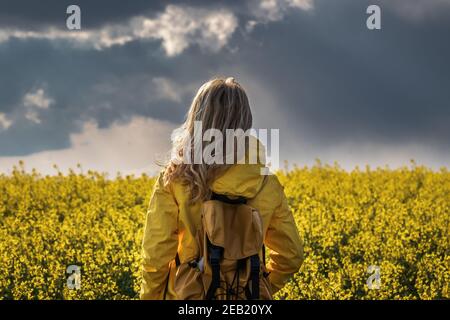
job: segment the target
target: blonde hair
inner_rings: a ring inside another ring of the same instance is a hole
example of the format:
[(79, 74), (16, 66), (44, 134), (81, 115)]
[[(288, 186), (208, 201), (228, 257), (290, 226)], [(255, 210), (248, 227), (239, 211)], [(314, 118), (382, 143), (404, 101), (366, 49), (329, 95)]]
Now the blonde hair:
[(194, 149), (194, 125), (195, 121), (202, 121), (202, 136), (205, 131), (209, 129), (216, 129), (225, 134), (227, 129), (241, 129), (245, 131), (251, 128), (252, 124), (252, 115), (247, 95), (242, 87), (233, 77), (212, 79), (201, 86), (192, 102), (184, 124), (176, 130), (176, 134), (172, 137), (172, 157), (166, 165), (163, 175), (164, 184), (168, 185), (177, 179), (189, 186), (191, 199), (192, 202), (206, 200), (210, 195), (210, 185), (217, 176), (229, 167), (225, 164), (207, 164), (202, 161), (200, 164), (186, 163), (180, 159), (184, 158), (183, 147), (188, 146)]

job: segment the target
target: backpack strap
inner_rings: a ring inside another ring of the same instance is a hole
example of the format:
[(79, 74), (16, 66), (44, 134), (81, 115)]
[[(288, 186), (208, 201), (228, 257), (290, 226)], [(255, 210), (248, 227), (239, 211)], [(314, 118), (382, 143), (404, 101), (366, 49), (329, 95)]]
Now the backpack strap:
[(266, 248), (264, 244), (262, 246), (262, 251), (263, 263), (265, 267), (266, 265)]
[(260, 293), (259, 282), (260, 266), (260, 262), (259, 255), (257, 254), (250, 257), (250, 266), (251, 264), (250, 271), (250, 277), (252, 285), (252, 288), (251, 295), (250, 299), (255, 300), (259, 299)]
[(225, 195), (219, 194), (212, 192), (210, 200), (217, 200), (225, 203), (232, 204), (246, 204), (247, 200), (245, 197), (238, 197), (235, 199), (229, 198), (229, 197)]
[(207, 292), (206, 296), (206, 300), (210, 300), (213, 299), (216, 291), (220, 286), (220, 260), (222, 255), (223, 249), (220, 247), (211, 244), (208, 239), (209, 255), (209, 261), (212, 271), (212, 280)]

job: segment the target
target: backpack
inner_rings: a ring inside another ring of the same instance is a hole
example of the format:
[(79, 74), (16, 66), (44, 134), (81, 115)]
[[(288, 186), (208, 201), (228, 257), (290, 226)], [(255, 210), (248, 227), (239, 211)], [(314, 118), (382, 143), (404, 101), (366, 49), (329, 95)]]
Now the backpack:
[(197, 258), (181, 265), (177, 256), (177, 269), (174, 288), (178, 299), (187, 300), (252, 300), (259, 299), (272, 300), (272, 293), (267, 270), (265, 266), (265, 248), (263, 242), (263, 230), (261, 217), (258, 210), (246, 204), (246, 198), (240, 197), (236, 199), (232, 199), (225, 196), (213, 193), (211, 199), (203, 203), (201, 215), (201, 225), (197, 232), (196, 239), (199, 253)]

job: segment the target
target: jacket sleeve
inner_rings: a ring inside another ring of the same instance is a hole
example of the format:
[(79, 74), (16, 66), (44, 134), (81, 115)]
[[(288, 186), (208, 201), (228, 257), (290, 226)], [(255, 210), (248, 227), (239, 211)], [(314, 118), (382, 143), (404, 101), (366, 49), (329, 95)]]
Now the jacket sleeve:
[(274, 293), (281, 289), (284, 285), (299, 269), (304, 260), (303, 253), (303, 243), (300, 237), (292, 214), (289, 209), (286, 197), (282, 186), (277, 182), (281, 203), (275, 210), (270, 222), (266, 235), (265, 243), (270, 250), (270, 260), (268, 264), (269, 277)]
[(142, 281), (140, 295), (140, 299), (150, 299), (155, 300), (160, 299), (164, 299), (164, 294), (167, 289), (166, 284), (169, 275), (170, 265), (176, 255), (178, 244), (177, 226), (178, 214), (178, 206), (172, 194), (168, 188), (164, 187), (161, 174), (155, 184), (153, 192), (147, 212), (142, 247), (143, 260)]

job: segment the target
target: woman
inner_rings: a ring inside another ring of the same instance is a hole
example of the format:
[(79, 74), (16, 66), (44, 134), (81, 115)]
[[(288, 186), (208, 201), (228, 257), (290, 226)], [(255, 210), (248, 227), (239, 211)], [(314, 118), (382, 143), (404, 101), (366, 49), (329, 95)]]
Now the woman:
[(273, 294), (279, 290), (292, 275), (298, 271), (303, 261), (303, 247), (292, 215), (289, 210), (283, 188), (274, 174), (266, 177), (261, 174), (262, 164), (210, 164), (187, 161), (194, 158), (195, 150), (187, 155), (186, 147), (195, 149), (194, 124), (201, 120), (202, 133), (211, 128), (219, 129), (225, 136), (226, 129), (241, 129), (245, 131), (252, 127), (252, 116), (247, 96), (243, 88), (232, 78), (223, 79), (219, 78), (205, 83), (199, 90), (191, 105), (186, 121), (173, 138), (173, 147), (172, 158), (159, 176), (155, 184), (147, 215), (143, 243), (143, 280), (140, 295), (141, 299), (178, 299), (174, 290), (175, 270), (175, 257), (182, 263), (189, 262), (196, 250), (195, 236), (201, 222), (200, 213), (202, 202), (209, 199), (211, 192), (232, 197), (245, 197), (250, 205), (258, 210), (261, 216), (265, 244), (270, 250), (270, 260), (267, 266)]

